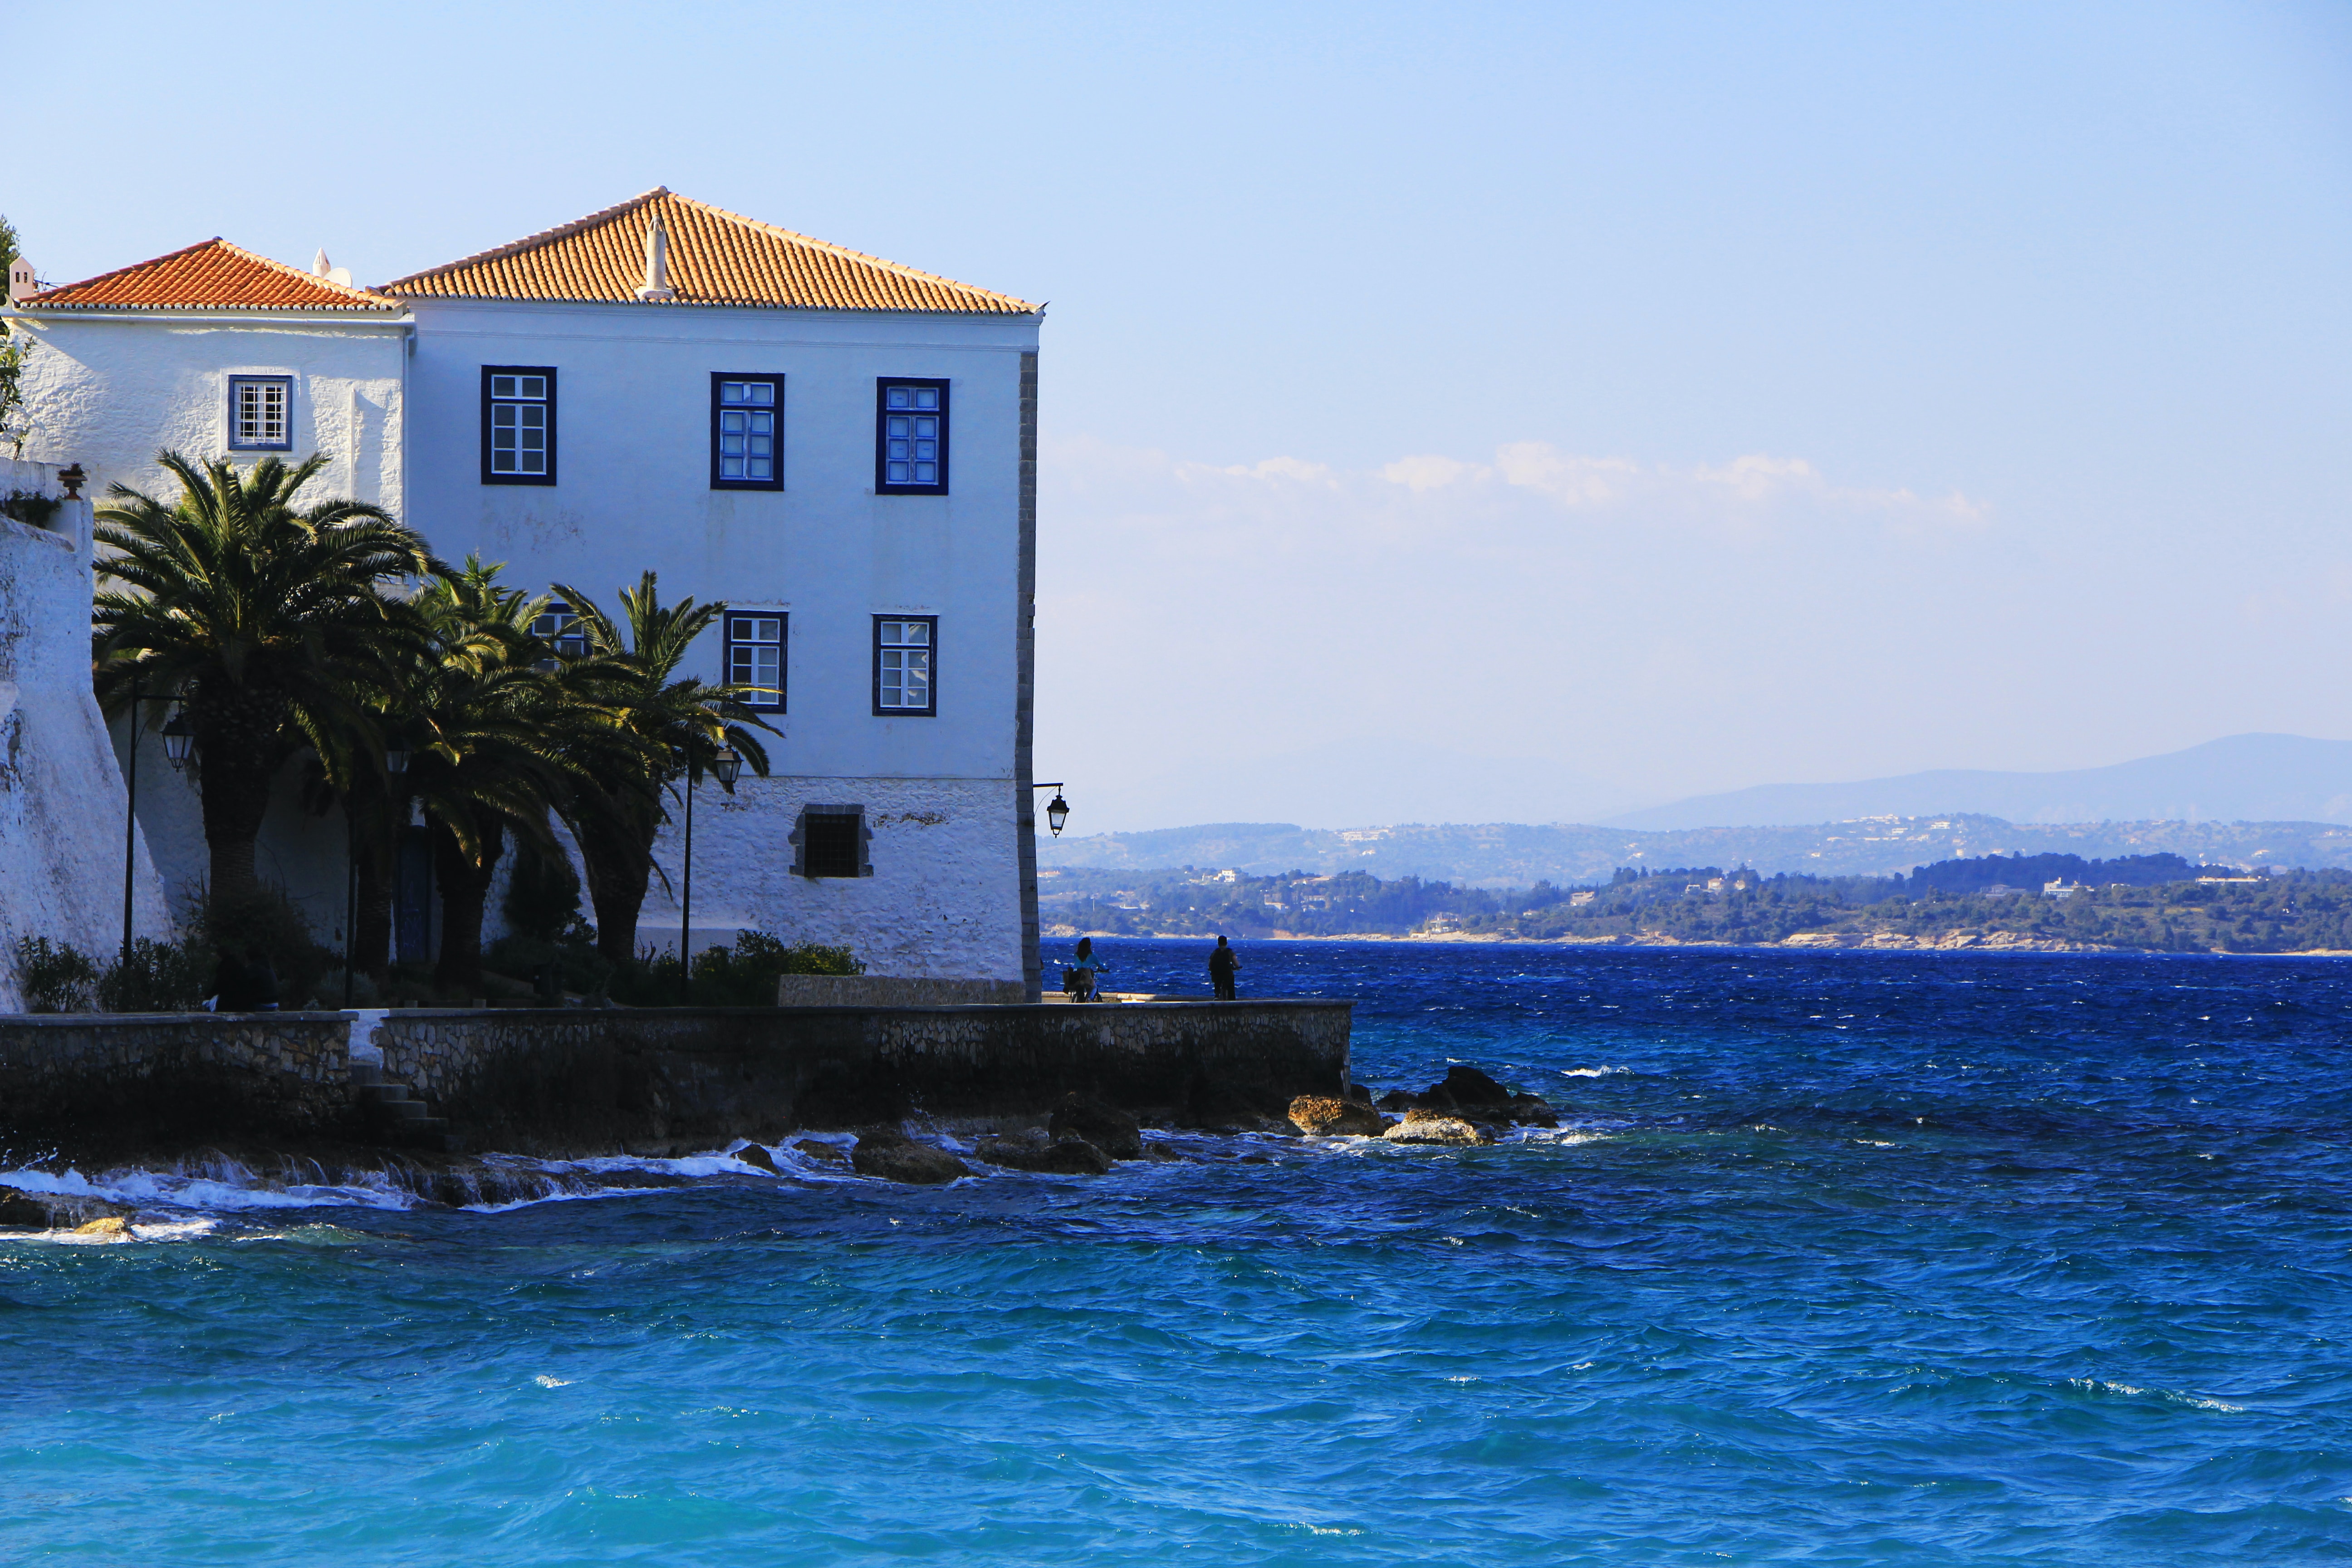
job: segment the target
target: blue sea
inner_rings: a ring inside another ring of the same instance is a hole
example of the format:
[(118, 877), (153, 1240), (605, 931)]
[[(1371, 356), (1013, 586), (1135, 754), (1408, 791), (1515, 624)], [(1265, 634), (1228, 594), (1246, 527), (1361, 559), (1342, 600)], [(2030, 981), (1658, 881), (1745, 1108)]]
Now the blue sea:
[[(1465, 1061), (1553, 1100), (1564, 1125), (1475, 1150), (1279, 1139), (1179, 1139), (1192, 1157), (1084, 1179), (997, 1173), (936, 1190), (864, 1183), (785, 1150), (779, 1179), (715, 1151), (667, 1167), (683, 1186), (470, 1210), (418, 1206), (377, 1189), (278, 1189), (212, 1175), (15, 1173), (18, 1184), (73, 1180), (160, 1205), (129, 1240), (0, 1239), (0, 1561), (109, 1563), (1214, 1564), (2265, 1564), (2352, 1561), (2352, 968), (2337, 961), (1264, 942), (1244, 946), (1243, 994), (1354, 996), (1357, 1078), (1378, 1088), (1426, 1084)], [(1202, 943), (1104, 942), (1118, 988), (1204, 989)]]

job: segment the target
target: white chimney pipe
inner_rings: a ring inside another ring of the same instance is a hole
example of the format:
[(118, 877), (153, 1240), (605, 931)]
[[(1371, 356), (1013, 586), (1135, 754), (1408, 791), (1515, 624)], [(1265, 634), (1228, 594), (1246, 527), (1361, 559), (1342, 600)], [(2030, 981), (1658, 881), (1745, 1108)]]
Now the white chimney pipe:
[(659, 216), (655, 214), (646, 233), (646, 248), (645, 284), (635, 291), (640, 300), (668, 300), (676, 299), (676, 292), (669, 285), (667, 271), (667, 237)]

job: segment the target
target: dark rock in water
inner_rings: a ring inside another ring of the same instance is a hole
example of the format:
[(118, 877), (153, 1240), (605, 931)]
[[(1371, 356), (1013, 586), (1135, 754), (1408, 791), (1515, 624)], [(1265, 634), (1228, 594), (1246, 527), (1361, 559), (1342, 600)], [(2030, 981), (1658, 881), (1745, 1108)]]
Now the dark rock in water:
[(772, 1174), (782, 1174), (772, 1157), (765, 1147), (756, 1143), (750, 1143), (735, 1152), (734, 1157), (742, 1163)]
[(915, 1142), (898, 1131), (878, 1131), (860, 1135), (850, 1157), (854, 1170), (869, 1177), (913, 1184), (946, 1184), (972, 1173), (960, 1159), (941, 1149)]
[(1454, 1106), (1462, 1109), (1509, 1108), (1514, 1099), (1513, 1092), (1480, 1069), (1460, 1063), (1450, 1067), (1444, 1080), (1433, 1088), (1423, 1099), (1426, 1103), (1436, 1104), (1441, 1094)]
[(0, 1187), (0, 1230), (47, 1230), (51, 1228), (51, 1212), (47, 1205), (34, 1197), (16, 1189)]
[(828, 1163), (845, 1163), (851, 1159), (848, 1150), (838, 1144), (815, 1140), (803, 1139), (791, 1145), (797, 1152), (809, 1158)]
[(1511, 1121), (1521, 1124), (1547, 1128), (1557, 1128), (1559, 1124), (1557, 1113), (1544, 1100), (1530, 1094), (1519, 1094), (1513, 1097), (1510, 1110)]
[(1184, 1160), (1185, 1156), (1170, 1144), (1160, 1142), (1147, 1142), (1143, 1148), (1143, 1158), (1148, 1161), (1160, 1162), (1173, 1162)]
[(1360, 1083), (1350, 1082), (1348, 1090), (1348, 1098), (1356, 1101), (1369, 1105), (1372, 1103), (1372, 1094), (1368, 1087)]
[(1299, 1096), (1288, 1107), (1288, 1119), (1301, 1132), (1317, 1135), (1352, 1135), (1381, 1136), (1389, 1123), (1374, 1108), (1352, 1100), (1345, 1100), (1322, 1096)]
[(1401, 1112), (1418, 1107), (1421, 1098), (1404, 1089), (1394, 1089), (1381, 1097), (1374, 1102), (1379, 1110), (1393, 1112)]
[(1066, 1096), (1055, 1110), (1048, 1124), (1051, 1134), (1057, 1141), (1072, 1137), (1086, 1141), (1114, 1159), (1140, 1159), (1143, 1148), (1138, 1119), (1097, 1098), (1074, 1092)]
[(1229, 1084), (1204, 1080), (1194, 1085), (1185, 1121), (1201, 1130), (1225, 1132), (1276, 1132), (1287, 1134), (1295, 1131), (1287, 1118), (1288, 1096), (1273, 1096), (1269, 1104), (1266, 1097)]
[(1087, 1141), (1070, 1136), (1042, 1146), (1028, 1141), (1005, 1138), (984, 1139), (976, 1148), (976, 1157), (985, 1163), (1031, 1173), (1071, 1174), (1102, 1174), (1109, 1172), (1113, 1162), (1104, 1152)]

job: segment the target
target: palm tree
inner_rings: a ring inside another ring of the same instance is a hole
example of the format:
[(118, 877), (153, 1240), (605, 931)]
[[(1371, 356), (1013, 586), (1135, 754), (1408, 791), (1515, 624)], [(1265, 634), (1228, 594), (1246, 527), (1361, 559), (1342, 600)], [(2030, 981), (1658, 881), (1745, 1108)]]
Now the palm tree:
[(661, 795), (696, 784), (724, 746), (732, 745), (761, 777), (769, 774), (769, 756), (752, 731), (776, 731), (749, 706), (750, 687), (676, 678), (694, 641), (727, 607), (722, 602), (697, 606), (691, 595), (668, 608), (659, 605), (656, 573), (646, 572), (635, 588), (619, 590), (623, 621), (617, 625), (578, 588), (559, 583), (554, 589), (578, 617), (603, 699), (617, 708), (619, 722), (641, 742), (647, 770), (621, 788), (597, 782), (579, 795), (575, 829), (596, 918), (599, 953), (616, 966), (634, 962), (638, 919), (655, 866), (651, 851), (661, 824), (668, 820)]
[(594, 656), (562, 661), (530, 629), (549, 602), (499, 584), (499, 566), (470, 556), (461, 569), (442, 571), (413, 601), (432, 638), (429, 652), (404, 680), (401, 701), (413, 754), (405, 787), (422, 805), (430, 827), (442, 907), (442, 940), (434, 979), (442, 990), (468, 990), (479, 982), (482, 921), (489, 886), (509, 835), (527, 839), (543, 853), (559, 854), (550, 825), (551, 812), (572, 816), (583, 790), (625, 804), (635, 800), (631, 781), (647, 776), (650, 746), (625, 724), (604, 689), (621, 685), (620, 672)]
[(417, 635), (416, 622), (390, 590), (436, 567), (424, 539), (372, 504), (335, 498), (297, 510), (295, 496), (329, 461), (323, 453), (290, 468), (274, 456), (242, 472), (224, 458), (197, 465), (168, 450), (157, 460), (178, 479), (183, 493), (170, 505), (118, 483), (97, 515), (98, 573), (113, 585), (94, 597), (94, 674), (100, 701), (110, 712), (127, 708), (134, 691), (177, 693), (194, 731), (212, 900), (232, 903), (257, 891), (253, 850), (278, 771), (306, 741), (321, 752), (382, 750), (369, 701)]

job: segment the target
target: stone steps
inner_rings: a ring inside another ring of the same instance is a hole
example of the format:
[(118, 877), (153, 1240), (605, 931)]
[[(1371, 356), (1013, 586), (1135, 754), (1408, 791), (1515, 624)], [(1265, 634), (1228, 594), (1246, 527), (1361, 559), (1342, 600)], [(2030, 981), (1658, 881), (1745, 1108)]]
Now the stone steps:
[(430, 1106), (407, 1085), (385, 1078), (379, 1064), (353, 1061), (349, 1074), (360, 1105), (391, 1142), (446, 1151), (448, 1143), (447, 1119), (430, 1114)]

